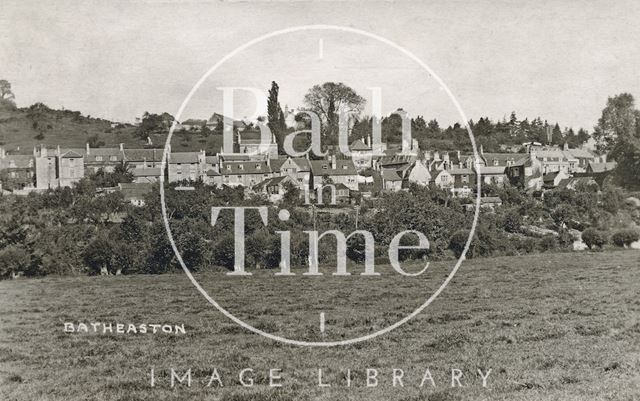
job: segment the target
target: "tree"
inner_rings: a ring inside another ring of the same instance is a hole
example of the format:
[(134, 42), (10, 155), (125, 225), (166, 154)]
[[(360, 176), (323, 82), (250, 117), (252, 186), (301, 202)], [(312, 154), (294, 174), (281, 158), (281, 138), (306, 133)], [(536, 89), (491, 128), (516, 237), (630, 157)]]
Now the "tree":
[(630, 93), (623, 93), (609, 98), (595, 129), (594, 136), (598, 143), (598, 149), (603, 152), (608, 152), (619, 163), (616, 172), (624, 184), (631, 186), (640, 186), (640, 111), (635, 109), (634, 98)]
[(631, 229), (621, 230), (614, 233), (612, 237), (612, 241), (616, 246), (623, 247), (628, 247), (633, 243), (640, 240), (640, 234), (637, 230)]
[(114, 247), (110, 238), (106, 235), (99, 235), (92, 240), (87, 246), (83, 254), (83, 260), (94, 273), (99, 273), (103, 275), (107, 275), (112, 266), (113, 258), (117, 251)]
[(304, 102), (308, 110), (314, 112), (320, 119), (323, 126), (323, 135), (337, 133), (338, 119), (340, 113), (349, 114), (357, 117), (362, 111), (366, 102), (364, 98), (360, 96), (351, 88), (342, 83), (327, 82), (320, 85), (314, 85), (307, 93), (304, 98)]
[(268, 92), (269, 94), (267, 101), (267, 116), (268, 120), (267, 125), (274, 136), (280, 152), (284, 152), (284, 137), (286, 133), (285, 117), (278, 100), (279, 88), (278, 84), (274, 81), (272, 81), (271, 88)]
[(0, 105), (7, 106), (11, 108), (15, 108), (15, 96), (11, 88), (11, 84), (6, 80), (0, 80)]
[(602, 114), (594, 131), (594, 137), (597, 141), (598, 149), (602, 152), (612, 151), (616, 144), (627, 139), (638, 136), (640, 128), (640, 111), (635, 109), (633, 96), (627, 92), (608, 98), (606, 107), (602, 110)]
[(14, 277), (17, 273), (21, 272), (23, 273), (28, 272), (31, 264), (31, 254), (21, 245), (10, 245), (0, 250), (0, 277), (5, 278), (10, 277)]
[(588, 228), (582, 232), (582, 239), (589, 248), (590, 249), (594, 249), (594, 247), (602, 248), (607, 242), (606, 236), (601, 232), (593, 228)]

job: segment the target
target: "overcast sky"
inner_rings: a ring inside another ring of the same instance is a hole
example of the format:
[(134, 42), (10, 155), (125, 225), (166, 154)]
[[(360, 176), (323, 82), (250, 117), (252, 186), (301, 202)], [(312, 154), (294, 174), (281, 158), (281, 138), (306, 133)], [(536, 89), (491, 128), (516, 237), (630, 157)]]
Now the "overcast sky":
[[(11, 81), (19, 107), (40, 102), (114, 120), (131, 121), (145, 111), (176, 113), (186, 95), (201, 76), (223, 56), (245, 42), (275, 30), (305, 24), (331, 24), (361, 29), (387, 38), (417, 55), (447, 84), (470, 119), (486, 116), (497, 120), (515, 110), (519, 116), (542, 117), (565, 126), (592, 128), (608, 96), (625, 91), (640, 97), (640, 1), (583, 1), (355, 2), (294, 2), (146, 1), (130, 2), (102, 1), (3, 1), (0, 17), (0, 78)], [(461, 118), (440, 87), (412, 61), (388, 46), (351, 33), (307, 31), (272, 38), (248, 49), (227, 62), (207, 80), (182, 117), (205, 117), (222, 107), (220, 86), (250, 86), (267, 90), (272, 79), (281, 86), (281, 103), (298, 108), (307, 89), (313, 84), (333, 80), (349, 84), (367, 99), (369, 86), (382, 87), (384, 113), (402, 107), (413, 115), (437, 118), (446, 125)], [(254, 102), (247, 96), (239, 97), (236, 116), (250, 114)], [(324, 42), (320, 57), (320, 38)]]

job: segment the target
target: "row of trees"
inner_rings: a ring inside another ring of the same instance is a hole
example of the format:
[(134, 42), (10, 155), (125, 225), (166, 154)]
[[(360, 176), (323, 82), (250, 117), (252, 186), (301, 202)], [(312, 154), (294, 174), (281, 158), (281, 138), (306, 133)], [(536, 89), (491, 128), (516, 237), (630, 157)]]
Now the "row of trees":
[[(178, 268), (161, 217), (158, 191), (147, 194), (145, 207), (134, 207), (126, 203), (119, 192), (101, 192), (98, 186), (110, 181), (109, 173), (99, 173), (81, 181), (73, 188), (64, 188), (24, 197), (0, 197), (0, 276), (7, 277), (19, 272), (28, 275), (106, 273), (162, 273)], [(511, 255), (569, 249), (581, 231), (588, 245), (597, 247), (609, 241), (621, 247), (638, 239), (633, 225), (640, 222), (637, 210), (625, 206), (625, 193), (619, 189), (610, 187), (599, 193), (586, 188), (577, 191), (557, 190), (546, 192), (544, 199), (536, 199), (515, 188), (485, 187), (487, 194), (501, 197), (504, 205), (493, 212), (483, 211), (467, 257)], [(464, 211), (463, 199), (454, 198), (446, 191), (415, 186), (405, 192), (389, 193), (376, 200), (363, 201), (358, 212), (316, 214), (314, 225), (319, 232), (335, 229), (347, 234), (358, 228), (372, 233), (376, 243), (376, 263), (386, 263), (387, 244), (398, 232), (410, 229), (422, 231), (429, 239), (431, 246), (428, 252), (404, 252), (400, 258), (446, 259), (460, 256), (468, 237), (473, 215)], [(197, 182), (193, 191), (178, 191), (167, 188), (166, 195), (167, 209), (174, 238), (186, 264), (193, 270), (232, 268), (234, 260), (233, 213), (222, 212), (215, 226), (210, 225), (211, 206), (258, 206), (268, 204), (260, 195), (246, 198), (242, 188), (217, 189)], [(249, 267), (278, 268), (280, 255), (280, 239), (276, 231), (291, 231), (292, 265), (307, 265), (308, 251), (307, 235), (302, 232), (313, 228), (311, 209), (301, 205), (295, 196), (290, 196), (280, 206), (289, 209), (292, 215), (286, 223), (277, 219), (277, 208), (272, 207), (266, 228), (257, 212), (248, 211), (246, 217), (246, 261)], [(364, 240), (355, 235), (348, 242), (347, 256), (355, 262), (361, 262), (364, 254)], [(321, 241), (321, 264), (335, 263), (335, 241), (329, 237)], [(604, 234), (605, 242), (588, 235), (593, 230)], [(537, 234), (531, 227), (547, 230)]]

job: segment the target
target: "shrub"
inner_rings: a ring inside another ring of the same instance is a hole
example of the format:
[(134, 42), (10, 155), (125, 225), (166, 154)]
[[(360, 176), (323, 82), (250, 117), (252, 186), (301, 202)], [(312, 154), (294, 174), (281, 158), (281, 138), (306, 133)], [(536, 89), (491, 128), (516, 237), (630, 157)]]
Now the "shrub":
[(607, 239), (604, 233), (593, 228), (589, 228), (582, 232), (582, 239), (589, 248), (589, 249), (593, 249), (595, 247), (601, 248), (607, 243)]
[(541, 252), (545, 252), (548, 251), (553, 250), (557, 247), (558, 243), (557, 238), (553, 235), (544, 235), (540, 240), (538, 244), (538, 247)]
[(627, 229), (621, 230), (613, 234), (612, 239), (613, 244), (620, 247), (626, 247), (639, 240), (640, 240), (640, 234), (638, 231), (631, 229)]
[(465, 230), (457, 230), (451, 237), (449, 243), (449, 247), (454, 253), (458, 259), (462, 254), (469, 236), (469, 231)]

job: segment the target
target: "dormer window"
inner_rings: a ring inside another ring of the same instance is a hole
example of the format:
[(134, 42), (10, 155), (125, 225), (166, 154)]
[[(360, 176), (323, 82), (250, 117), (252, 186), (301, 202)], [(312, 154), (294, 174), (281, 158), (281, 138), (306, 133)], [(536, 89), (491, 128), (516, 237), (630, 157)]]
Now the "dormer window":
[(237, 166), (239, 167), (239, 170), (243, 170), (244, 168), (244, 166), (242, 165)]
[(343, 170), (347, 170), (347, 165), (343, 165), (342, 169), (343, 167)]
[(103, 161), (103, 157), (101, 156), (96, 156), (95, 160), (98, 161)]
[(110, 161), (117, 161), (117, 156), (113, 155), (111, 156), (110, 157)]
[(499, 166), (499, 161), (496, 159), (495, 158), (493, 162), (494, 166)]
[(327, 170), (328, 169), (328, 165), (324, 164), (323, 163), (322, 168), (323, 170)]
[(227, 165), (226, 167), (229, 172), (231, 169), (231, 165)]
[(260, 164), (256, 164), (255, 167), (257, 170), (261, 170), (261, 165)]

